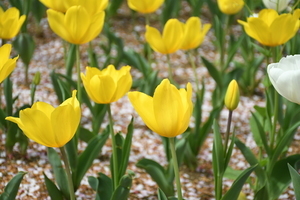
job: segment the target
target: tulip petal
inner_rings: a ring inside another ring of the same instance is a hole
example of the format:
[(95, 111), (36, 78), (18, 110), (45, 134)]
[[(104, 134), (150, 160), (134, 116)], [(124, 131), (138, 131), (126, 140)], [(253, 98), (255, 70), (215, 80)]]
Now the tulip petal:
[(100, 76), (95, 76), (90, 80), (89, 85), (95, 99), (94, 101), (101, 104), (106, 104), (111, 103), (111, 101), (114, 96), (116, 89), (117, 86), (112, 77), (108, 76), (98, 75)]
[(104, 23), (105, 16), (105, 12), (103, 11), (98, 13), (92, 17), (91, 22), (87, 31), (86, 32), (85, 37), (85, 41), (84, 43), (88, 42), (94, 39), (101, 33)]
[(167, 50), (161, 35), (159, 31), (156, 29), (147, 25), (146, 28), (145, 38), (146, 40), (154, 51), (164, 54), (167, 54), (168, 52), (168, 50)]
[(184, 25), (176, 19), (171, 19), (169, 20), (168, 20), (165, 26), (163, 31), (162, 38), (166, 47), (167, 52), (168, 54), (173, 53), (180, 49), (182, 44), (183, 34), (183, 27)]
[[(282, 14), (273, 22), (270, 28), (272, 35), (272, 41), (276, 42), (276, 45), (273, 46), (275, 46), (286, 43), (287, 41), (293, 37), (298, 30), (299, 29), (295, 29), (295, 25), (298, 19), (294, 18), (289, 14)], [(282, 28), (277, 28), (280, 27)]]
[(55, 32), (58, 36), (67, 41), (69, 41), (70, 36), (63, 23), (64, 21), (64, 14), (54, 10), (50, 9), (48, 9), (47, 12), (47, 17), (50, 28)]
[(159, 134), (160, 133), (160, 129), (158, 126), (156, 119), (154, 115), (153, 104), (153, 98), (143, 93), (139, 92), (129, 92), (128, 95), (128, 97), (131, 103), (136, 111), (142, 119), (147, 126), (148, 127), (153, 131)]
[(63, 146), (72, 139), (75, 134), (79, 124), (78, 116), (75, 112), (73, 106), (69, 104), (69, 105), (60, 106), (55, 109), (51, 116), (51, 121), (52, 127), (54, 134), (54, 142), (55, 140), (56, 147), (61, 147)]
[(169, 80), (168, 79), (164, 79), (161, 83), (156, 89), (153, 98), (154, 114), (157, 121), (158, 126), (160, 129), (158, 133), (159, 134), (166, 137), (174, 137), (180, 134), (179, 132), (180, 120), (184, 114), (182, 110), (183, 106), (182, 104), (181, 97), (178, 90), (174, 85), (170, 84)]
[(75, 44), (81, 44), (85, 43), (89, 41), (89, 39), (85, 38), (85, 35), (90, 25), (91, 21), (90, 15), (88, 14), (86, 9), (84, 7), (80, 6), (73, 6), (67, 10), (64, 21), (64, 24), (71, 37), (70, 36), (69, 41)]
[(31, 139), (38, 143), (48, 147), (55, 147), (56, 145), (54, 138), (55, 137), (50, 123), (50, 119), (43, 112), (39, 110), (29, 108), (24, 110), (20, 111), (20, 117), (23, 127), (20, 127), (23, 131), (26, 136)]

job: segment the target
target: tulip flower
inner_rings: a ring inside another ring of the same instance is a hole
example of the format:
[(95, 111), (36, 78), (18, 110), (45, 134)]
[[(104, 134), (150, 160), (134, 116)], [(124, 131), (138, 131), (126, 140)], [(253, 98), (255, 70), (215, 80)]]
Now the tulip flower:
[(295, 55), (293, 56), (289, 55), (291, 56), (284, 57), (277, 63), (273, 63), (268, 65), (267, 70), (269, 78), (272, 84), (279, 94), (281, 95), (290, 101), (295, 103), (300, 104), (300, 95), (299, 91), (300, 83), (300, 55)]
[(16, 36), (20, 30), (20, 29), (24, 22), (26, 18), (26, 16), (24, 15), (20, 16), (20, 13), (18, 9), (14, 7), (12, 7), (8, 9), (5, 11), (0, 7), (0, 38), (3, 39), (10, 39)]
[(205, 24), (202, 28), (201, 19), (198, 17), (190, 17), (184, 26), (184, 32), (182, 44), (181, 49), (186, 50), (197, 48), (203, 41), (206, 34), (210, 28), (211, 26), (211, 24)]
[(134, 108), (140, 116), (146, 125), (153, 131), (162, 136), (171, 138), (181, 134), (187, 129), (189, 124), (190, 118), (192, 114), (193, 106), (191, 99), (192, 93), (192, 88), (190, 83), (187, 84), (186, 89), (178, 89), (170, 83), (168, 79), (164, 79), (156, 89), (155, 88), (154, 96), (152, 97), (140, 92), (129, 92), (128, 96)]
[(239, 103), (240, 99), (239, 89), (238, 84), (236, 81), (237, 80), (232, 80), (229, 85), (226, 93), (224, 102), (226, 107), (231, 111), (235, 110), (237, 107)]
[(280, 12), (286, 9), (288, 5), (291, 0), (263, 0), (263, 2), (266, 8), (273, 9), (277, 11), (278, 12)]
[(146, 14), (147, 13), (151, 13), (157, 10), (164, 2), (164, 0), (129, 0), (127, 1), (129, 8), (138, 12)]
[(218, 6), (222, 13), (229, 15), (235, 14), (239, 12), (243, 7), (244, 5), (244, 1), (242, 0), (217, 0)]
[(16, 123), (26, 136), (31, 139), (38, 143), (48, 147), (62, 147), (73, 138), (79, 124), (81, 116), (81, 111), (79, 103), (76, 97), (76, 91), (73, 91), (72, 96), (61, 104), (56, 108), (47, 103), (43, 102), (38, 102), (34, 103), (32, 107), (20, 111), (19, 117), (6, 117), (5, 119), (12, 122)]
[(146, 40), (154, 51), (164, 54), (170, 54), (175, 52), (181, 48), (183, 36), (184, 32), (182, 23), (176, 19), (169, 19), (165, 25), (162, 35), (160, 33), (156, 28), (151, 27), (147, 25), (146, 27), (146, 31), (145, 36)]
[(271, 47), (281, 45), (285, 43), (292, 38), (296, 34), (299, 29), (299, 13), (298, 11), (293, 14), (286, 13), (279, 15), (275, 10), (271, 9), (264, 9), (259, 12), (258, 17), (251, 17), (247, 18), (247, 22), (239, 20), (237, 22), (244, 26), (245, 31), (248, 35), (256, 40), (262, 44), (266, 46), (270, 46)]
[(86, 76), (81, 72), (81, 78), (86, 91), (90, 98), (95, 102), (101, 104), (108, 104), (116, 101), (125, 95), (130, 89), (132, 85), (132, 78), (130, 72), (131, 66), (123, 66), (120, 70), (116, 70), (113, 65), (109, 65), (108, 67), (102, 70), (92, 67), (86, 67)]
[(65, 13), (68, 9), (69, 8), (73, 6), (77, 6), (79, 5), (84, 6), (91, 15), (95, 14), (101, 11), (105, 10), (108, 4), (108, 0), (65, 0), (40, 0), (40, 2), (44, 4), (47, 7), (54, 10)]
[(81, 6), (72, 6), (67, 10), (65, 14), (51, 9), (47, 10), (48, 20), (50, 26), (53, 31), (59, 36), (65, 40), (71, 43), (76, 44), (83, 44), (89, 42), (98, 36), (102, 30), (105, 16), (104, 10), (96, 14), (92, 15), (87, 11), (85, 7)]
[(10, 57), (11, 50), (12, 48), (11, 44), (6, 44), (1, 47), (0, 48), (0, 83), (2, 83), (4, 79), (5, 79), (9, 76), (16, 66), (16, 62), (18, 58), (18, 56), (12, 59), (8, 58)]

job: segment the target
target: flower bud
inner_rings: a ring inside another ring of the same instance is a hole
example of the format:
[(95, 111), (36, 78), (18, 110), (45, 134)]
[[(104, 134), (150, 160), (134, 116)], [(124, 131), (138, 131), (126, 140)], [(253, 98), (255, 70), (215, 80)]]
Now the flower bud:
[(225, 106), (231, 111), (232, 111), (237, 108), (238, 105), (240, 100), (239, 88), (237, 83), (236, 80), (232, 80), (229, 85), (225, 96)]
[(35, 85), (39, 85), (41, 78), (41, 74), (38, 70), (38, 72), (36, 72), (34, 76), (33, 83)]

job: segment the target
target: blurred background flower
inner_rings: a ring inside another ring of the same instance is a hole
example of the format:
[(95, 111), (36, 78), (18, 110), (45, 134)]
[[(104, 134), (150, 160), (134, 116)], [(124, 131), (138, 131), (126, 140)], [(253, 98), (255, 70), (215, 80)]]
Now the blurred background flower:
[(76, 44), (83, 44), (89, 42), (99, 35), (102, 30), (104, 22), (105, 15), (104, 11), (98, 12), (97, 14), (91, 15), (85, 7), (81, 6), (72, 6), (67, 10), (66, 14), (56, 11), (51, 9), (47, 10), (48, 20), (50, 26), (53, 31), (59, 36), (65, 40), (71, 43)]
[(181, 49), (186, 50), (197, 48), (203, 41), (206, 34), (209, 30), (211, 26), (211, 24), (204, 24), (202, 27), (201, 19), (198, 17), (190, 17), (186, 22), (184, 25), (184, 31), (183, 40), (182, 44)]
[(135, 11), (142, 13), (151, 13), (156, 11), (164, 2), (164, 0), (127, 0), (127, 1), (129, 8)]
[(14, 7), (12, 7), (8, 9), (5, 11), (4, 12), (1, 6), (0, 8), (0, 38), (3, 39), (10, 39), (16, 36), (19, 32), (26, 18), (26, 16), (24, 15), (20, 16), (20, 13), (18, 9)]
[(145, 37), (150, 46), (154, 51), (164, 54), (170, 54), (175, 52), (181, 48), (184, 31), (182, 23), (179, 20), (175, 19), (171, 19), (169, 20), (168, 20), (164, 27), (163, 33), (161, 34), (156, 28), (146, 25), (146, 30)]
[(16, 66), (16, 62), (18, 58), (18, 56), (12, 59), (9, 59), (12, 48), (11, 44), (6, 44), (1, 47), (0, 48), (0, 83), (2, 83), (4, 79), (5, 79), (9, 76)]
[(273, 9), (277, 11), (278, 12), (280, 12), (286, 9), (291, 0), (263, 0), (263, 2), (266, 8)]
[(247, 18), (247, 22), (239, 20), (237, 22), (244, 26), (244, 29), (247, 34), (262, 44), (266, 46), (276, 46), (281, 45), (285, 43), (293, 37), (294, 37), (299, 29), (299, 20), (298, 11), (294, 12), (294, 14), (286, 13), (279, 15), (275, 10), (271, 9), (264, 9), (259, 12), (258, 17), (251, 17)]
[(218, 1), (217, 0), (218, 6), (222, 13), (229, 15), (235, 14), (239, 12), (243, 7), (244, 5), (244, 1), (242, 0), (219, 0)]

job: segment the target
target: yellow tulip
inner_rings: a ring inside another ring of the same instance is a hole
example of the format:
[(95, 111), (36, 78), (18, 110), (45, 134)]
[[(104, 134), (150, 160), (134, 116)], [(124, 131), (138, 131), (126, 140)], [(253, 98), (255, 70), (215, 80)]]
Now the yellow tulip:
[(163, 31), (162, 36), (160, 33), (156, 28), (151, 27), (147, 25), (146, 27), (146, 31), (145, 36), (146, 40), (154, 51), (164, 54), (168, 54), (173, 53), (180, 49), (182, 44), (183, 34), (183, 27), (184, 27), (182, 23), (176, 19), (169, 19), (166, 24)]
[(44, 102), (38, 102), (34, 103), (32, 107), (20, 111), (19, 117), (6, 117), (5, 119), (12, 122), (16, 123), (26, 136), (31, 139), (38, 143), (48, 147), (62, 147), (73, 138), (79, 124), (81, 116), (81, 112), (80, 105), (76, 97), (76, 91), (73, 91), (72, 97), (66, 100), (60, 105), (56, 108)]
[(5, 11), (0, 7), (0, 38), (3, 39), (10, 39), (16, 36), (20, 30), (20, 29), (24, 22), (26, 18), (26, 16), (24, 15), (20, 16), (20, 13), (18, 9), (14, 7), (12, 7), (8, 9)]
[(186, 50), (197, 48), (203, 41), (206, 34), (210, 28), (211, 26), (211, 24), (205, 24), (202, 28), (201, 19), (198, 17), (190, 17), (184, 26), (184, 33), (182, 45), (181, 49)]
[(164, 79), (161, 83), (156, 89), (153, 97), (152, 97), (140, 92), (129, 92), (128, 96), (134, 108), (140, 116), (146, 125), (153, 131), (162, 136), (167, 137), (175, 137), (183, 133), (188, 127), (190, 120), (192, 114), (193, 106), (191, 99), (192, 93), (192, 88), (190, 83), (187, 84), (186, 89), (177, 89), (174, 85), (170, 84), (169, 79)]
[(108, 4), (108, 0), (40, 0), (40, 2), (44, 4), (47, 7), (54, 10), (65, 13), (68, 9), (69, 8), (72, 6), (80, 5), (85, 7), (87, 9), (88, 13), (92, 14), (92, 15), (104, 10), (105, 10)]
[(8, 58), (10, 57), (11, 50), (12, 48), (11, 44), (6, 44), (1, 47), (0, 48), (0, 83), (2, 83), (4, 79), (6, 79), (14, 69), (16, 66), (16, 62), (18, 58), (18, 56), (12, 59)]
[(218, 1), (218, 6), (222, 13), (229, 15), (235, 14), (239, 12), (243, 7), (244, 5), (244, 1), (242, 0), (218, 0), (217, 3)]
[(141, 13), (151, 13), (157, 10), (164, 2), (164, 0), (129, 0), (127, 2), (130, 9), (131, 7), (131, 9)]
[(109, 65), (106, 69), (100, 70), (94, 67), (86, 67), (86, 76), (81, 72), (81, 78), (86, 91), (90, 98), (95, 102), (101, 104), (108, 104), (116, 101), (125, 95), (130, 89), (132, 85), (132, 78), (130, 72), (131, 66), (123, 66), (120, 70), (116, 70), (113, 65)]
[(236, 81), (237, 80), (232, 80), (230, 83), (226, 92), (225, 98), (224, 102), (226, 107), (230, 110), (232, 111), (236, 109), (238, 105), (240, 100), (240, 96), (238, 84)]
[(275, 10), (271, 9), (264, 9), (259, 12), (258, 17), (251, 17), (247, 18), (247, 22), (239, 20), (237, 22), (244, 26), (245, 31), (248, 35), (256, 40), (260, 43), (266, 46), (276, 46), (281, 45), (285, 43), (292, 38), (296, 34), (299, 29), (299, 13), (297, 10), (293, 15), (287, 13), (279, 15)]
[(102, 30), (105, 16), (104, 10), (94, 15), (90, 15), (86, 9), (82, 6), (72, 6), (67, 10), (66, 14), (56, 11), (51, 9), (47, 10), (48, 20), (50, 26), (53, 31), (59, 36), (65, 40), (71, 43), (76, 44), (83, 44), (89, 42), (98, 36)]

